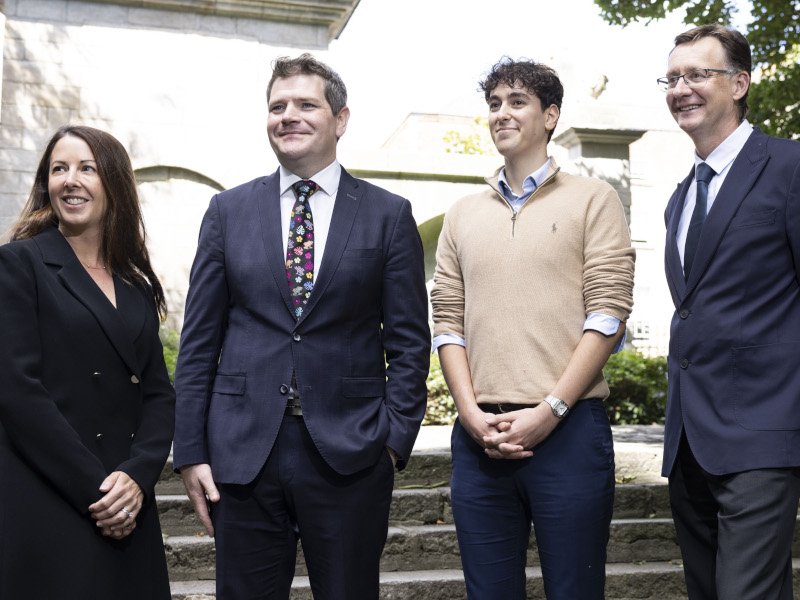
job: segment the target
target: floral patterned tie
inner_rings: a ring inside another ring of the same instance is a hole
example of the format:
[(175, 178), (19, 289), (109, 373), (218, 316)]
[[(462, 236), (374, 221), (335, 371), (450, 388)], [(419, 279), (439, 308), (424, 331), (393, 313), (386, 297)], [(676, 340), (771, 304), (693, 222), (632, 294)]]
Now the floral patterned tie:
[(308, 199), (318, 188), (315, 182), (308, 180), (297, 181), (292, 187), (297, 197), (291, 213), (286, 258), (286, 272), (294, 314), (297, 320), (301, 317), (313, 287), (314, 267), (314, 230), (312, 214)]

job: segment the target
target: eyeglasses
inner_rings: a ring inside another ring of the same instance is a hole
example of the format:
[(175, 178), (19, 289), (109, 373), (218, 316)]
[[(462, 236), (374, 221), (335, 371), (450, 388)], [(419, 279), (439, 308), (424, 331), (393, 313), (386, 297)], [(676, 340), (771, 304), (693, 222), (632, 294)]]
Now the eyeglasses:
[(730, 75), (738, 72), (730, 69), (717, 69), (705, 68), (703, 69), (695, 69), (683, 74), (666, 77), (657, 79), (657, 82), (664, 91), (674, 89), (678, 84), (679, 80), (683, 79), (684, 83), (691, 89), (695, 89), (703, 87), (709, 78), (720, 74)]

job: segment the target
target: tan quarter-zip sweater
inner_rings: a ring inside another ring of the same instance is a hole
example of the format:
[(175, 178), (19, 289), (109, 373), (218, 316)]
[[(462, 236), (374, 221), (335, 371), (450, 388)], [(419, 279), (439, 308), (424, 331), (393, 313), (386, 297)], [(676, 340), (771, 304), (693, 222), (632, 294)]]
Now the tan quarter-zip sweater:
[[(562, 173), (552, 160), (549, 175), (515, 215), (499, 190), (496, 175), (486, 180), (490, 187), (484, 191), (461, 199), (447, 211), (439, 240), (432, 300), (435, 336), (450, 333), (465, 339), (468, 361), (477, 402), (537, 404), (551, 392), (568, 363), (583, 334), (583, 326), (589, 312), (602, 313), (626, 321), (631, 311), (635, 256), (621, 202), (612, 186), (601, 180)], [(608, 397), (608, 386), (600, 373), (582, 397)]]

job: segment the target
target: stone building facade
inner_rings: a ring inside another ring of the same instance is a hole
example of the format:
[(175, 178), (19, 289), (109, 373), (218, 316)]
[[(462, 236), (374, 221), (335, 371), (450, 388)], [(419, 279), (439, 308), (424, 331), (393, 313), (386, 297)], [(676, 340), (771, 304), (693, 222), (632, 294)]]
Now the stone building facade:
[[(170, 310), (169, 327), (180, 328), (184, 298), (200, 220), (213, 193), (272, 171), (278, 165), (267, 143), (265, 90), (274, 57), (311, 51), (326, 61), (330, 42), (342, 32), (360, 0), (0, 0), (0, 44), (3, 48), (0, 117), (0, 234), (10, 227), (27, 197), (40, 153), (54, 130), (65, 123), (81, 123), (105, 129), (120, 139), (131, 155), (140, 189), (153, 262), (167, 293)], [(583, 97), (573, 92), (574, 104), (566, 108), (550, 150), (565, 170), (606, 178), (617, 188), (629, 215), (637, 252), (636, 306), (630, 324), (635, 344), (647, 353), (665, 354), (670, 306), (663, 275), (663, 207), (676, 182), (683, 178), (691, 148), (682, 134), (651, 113), (613, 105), (587, 93)], [(432, 277), (436, 243), (444, 211), (458, 198), (476, 190), (501, 161), (497, 154), (468, 155), (447, 153), (445, 139), (450, 131), (473, 131), (474, 117), (411, 113), (382, 147), (348, 150), (344, 165), (353, 173), (411, 199), (426, 249), (426, 271)]]

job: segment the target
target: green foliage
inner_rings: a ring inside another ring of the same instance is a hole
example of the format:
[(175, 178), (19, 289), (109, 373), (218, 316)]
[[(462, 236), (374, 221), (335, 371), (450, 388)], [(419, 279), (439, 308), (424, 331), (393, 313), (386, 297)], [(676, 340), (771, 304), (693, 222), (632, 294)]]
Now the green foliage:
[[(663, 421), (665, 412), (667, 364), (665, 357), (647, 358), (634, 351), (626, 350), (611, 356), (603, 372), (611, 389), (611, 395), (605, 404), (612, 424), (649, 424)], [(452, 425), (458, 414), (444, 378), (437, 353), (431, 355), (431, 364), (427, 382), (428, 394), (427, 407), (423, 425)], [(162, 328), (160, 334), (170, 379), (174, 381), (174, 373), (178, 353), (179, 335), (176, 331)]]
[[(800, 0), (751, 0), (752, 20), (744, 33), (751, 45), (755, 73), (748, 100), (750, 108), (748, 119), (770, 134), (800, 140), (800, 18)], [(611, 24), (624, 26), (641, 20), (646, 24), (665, 17), (670, 12), (680, 9), (687, 11), (684, 21), (689, 26), (713, 23), (729, 25), (737, 11), (735, 0), (593, 0), (601, 9), (601, 17)]]
[(667, 373), (667, 357), (658, 357), (648, 358), (633, 350), (624, 350), (611, 356), (603, 371), (611, 391), (610, 395), (606, 402), (606, 409), (612, 424), (622, 425), (663, 423), (666, 407)]
[(169, 375), (170, 381), (174, 382), (174, 376), (178, 353), (179, 343), (179, 335), (177, 331), (161, 327), (159, 334), (163, 348), (163, 352), (165, 361)]
[(423, 421), (423, 425), (450, 425), (454, 423), (457, 414), (454, 402), (451, 396), (443, 375), (437, 352), (431, 356), (431, 362), (429, 374), (427, 379), (428, 397), (427, 410)]
[(472, 155), (485, 155), (490, 154), (495, 150), (489, 134), (488, 123), (488, 119), (484, 117), (475, 117), (472, 124), (469, 132), (465, 132), (457, 130), (451, 130), (446, 132), (442, 140), (446, 143), (445, 151), (448, 153)]
[[(666, 408), (667, 362), (665, 357), (648, 358), (635, 351), (624, 350), (611, 356), (604, 370), (604, 374), (611, 390), (610, 396), (606, 401), (606, 410), (613, 425), (624, 425), (663, 423)], [(423, 425), (448, 425), (454, 423), (457, 416), (456, 408), (446, 385), (437, 354), (431, 357), (431, 367), (427, 382), (428, 388), (428, 405)]]

